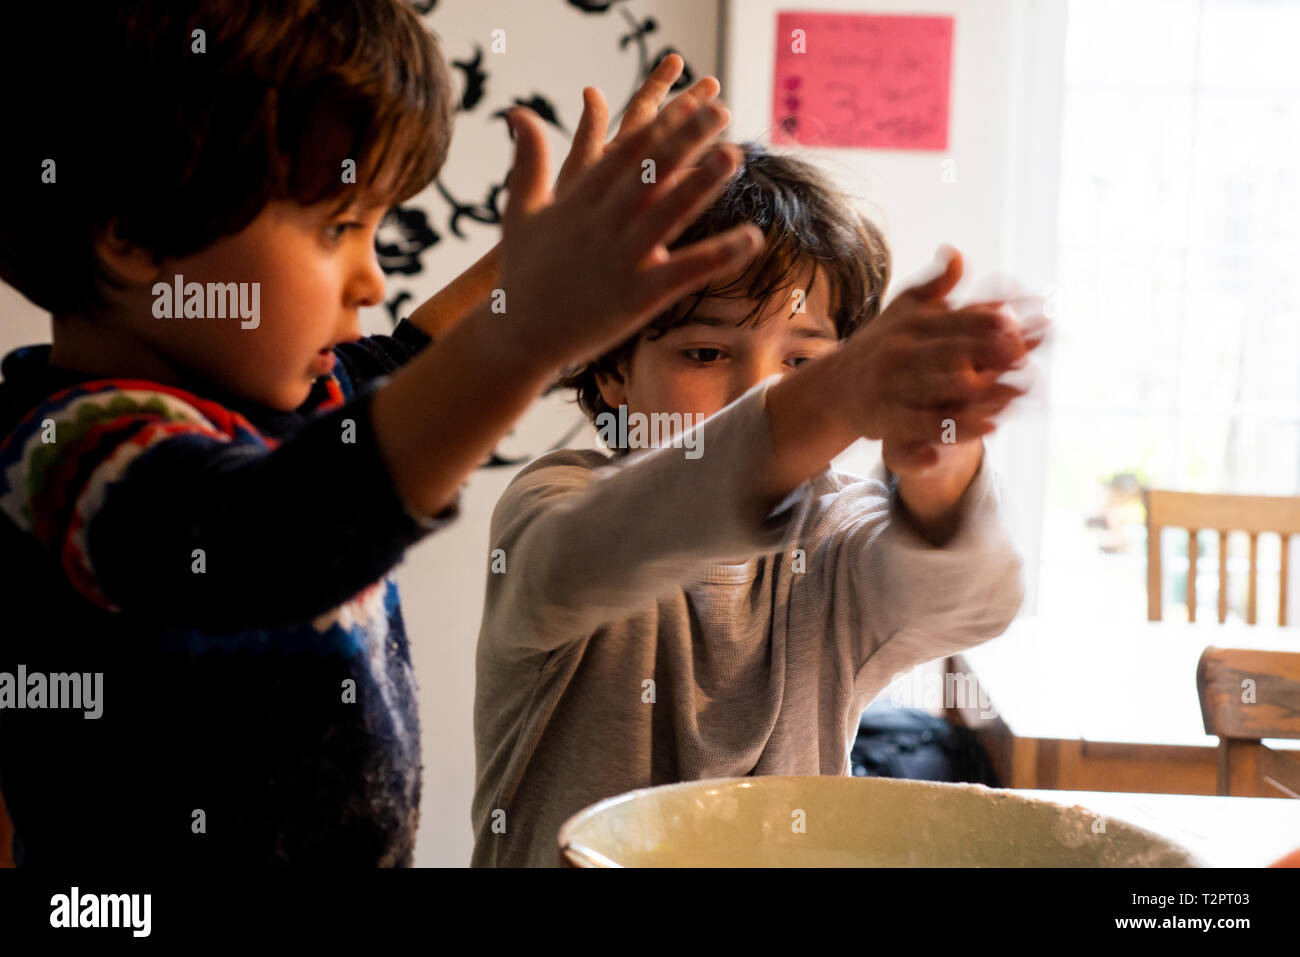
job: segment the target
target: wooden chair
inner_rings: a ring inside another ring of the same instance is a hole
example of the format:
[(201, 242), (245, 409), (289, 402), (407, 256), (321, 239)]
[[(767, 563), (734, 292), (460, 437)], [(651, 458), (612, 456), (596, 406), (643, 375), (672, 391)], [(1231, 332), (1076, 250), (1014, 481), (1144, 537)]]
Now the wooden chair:
[(1300, 798), (1300, 753), (1269, 748), (1260, 743), (1263, 738), (1300, 738), (1300, 653), (1217, 648), (1212, 646), (1205, 649), (1198, 662), (1197, 685), (1205, 731), (1220, 738), (1217, 775), (1217, 792), (1224, 796)]
[(1196, 621), (1196, 572), (1198, 556), (1197, 532), (1202, 529), (1212, 529), (1219, 533), (1219, 574), (1218, 617), (1220, 624), (1226, 620), (1228, 587), (1227, 562), (1227, 541), (1229, 531), (1249, 532), (1249, 567), (1247, 622), (1256, 625), (1257, 563), (1257, 540), (1260, 533), (1278, 533), (1281, 539), (1281, 561), (1278, 624), (1287, 625), (1287, 586), (1289, 563), (1289, 536), (1300, 532), (1300, 498), (1196, 493), (1161, 490), (1143, 490), (1146, 509), (1148, 564), (1148, 620), (1159, 621), (1162, 617), (1162, 597), (1161, 530), (1166, 527), (1186, 528), (1189, 532), (1187, 591), (1188, 621)]

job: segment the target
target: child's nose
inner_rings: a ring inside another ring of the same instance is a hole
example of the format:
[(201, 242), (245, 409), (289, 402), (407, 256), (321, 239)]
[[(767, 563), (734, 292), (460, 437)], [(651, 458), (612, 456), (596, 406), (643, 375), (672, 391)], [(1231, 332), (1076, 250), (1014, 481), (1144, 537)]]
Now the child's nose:
[(350, 278), (348, 292), (349, 304), (357, 307), (378, 305), (383, 302), (385, 291), (385, 279), (376, 254), (372, 249), (362, 262), (358, 266)]
[(790, 371), (779, 359), (760, 357), (752, 357), (734, 364), (736, 374), (733, 379), (728, 403), (736, 400), (769, 376)]

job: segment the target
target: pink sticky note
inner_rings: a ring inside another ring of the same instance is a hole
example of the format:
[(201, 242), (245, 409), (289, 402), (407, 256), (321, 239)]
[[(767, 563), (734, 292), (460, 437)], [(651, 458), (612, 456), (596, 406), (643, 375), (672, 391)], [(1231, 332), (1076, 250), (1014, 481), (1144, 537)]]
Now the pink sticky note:
[(773, 142), (821, 146), (887, 149), (946, 150), (948, 145), (949, 99), (954, 21), (952, 17), (906, 16), (781, 12), (777, 16), (775, 75), (773, 93)]

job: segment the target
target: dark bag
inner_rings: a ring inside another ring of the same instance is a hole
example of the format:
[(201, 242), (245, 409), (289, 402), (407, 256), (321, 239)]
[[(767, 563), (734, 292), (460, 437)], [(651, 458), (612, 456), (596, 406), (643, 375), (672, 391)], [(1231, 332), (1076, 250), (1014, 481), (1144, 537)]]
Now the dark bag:
[(876, 702), (862, 714), (856, 739), (851, 751), (851, 771), (854, 776), (870, 776), (934, 781), (979, 783), (992, 787), (1000, 787), (987, 754), (971, 731), (920, 710), (894, 707), (886, 702)]

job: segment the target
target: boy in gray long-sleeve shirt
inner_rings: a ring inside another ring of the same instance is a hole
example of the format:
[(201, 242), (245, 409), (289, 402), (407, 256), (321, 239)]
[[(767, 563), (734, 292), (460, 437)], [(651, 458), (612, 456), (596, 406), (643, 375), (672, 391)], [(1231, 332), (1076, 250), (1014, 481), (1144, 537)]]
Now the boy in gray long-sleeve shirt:
[[(760, 774), (846, 774), (859, 714), (896, 674), (999, 635), (1022, 604), (1021, 562), (1003, 527), (996, 484), (983, 455), (982, 437), (1018, 389), (995, 381), (1041, 341), (1041, 325), (1021, 330), (995, 302), (953, 310), (942, 299), (961, 275), (960, 258), (952, 254), (939, 277), (905, 292), (877, 319), (890, 259), (881, 235), (808, 165), (746, 143), (746, 162), (721, 197), (678, 240), (683, 243), (749, 220), (765, 231), (766, 246), (745, 274), (676, 306), (626, 343), (568, 376), (582, 405), (607, 437), (621, 426), (615, 454), (567, 449), (545, 455), (521, 471), (498, 503), (491, 525), (492, 565), (477, 656), (474, 865), (556, 865), (558, 827), (592, 802), (637, 788), (688, 780)], [(828, 469), (827, 462), (859, 436), (883, 439), (883, 465), (866, 479)], [(681, 413), (683, 431), (649, 441), (659, 447), (631, 455), (621, 428), (666, 412)]]

